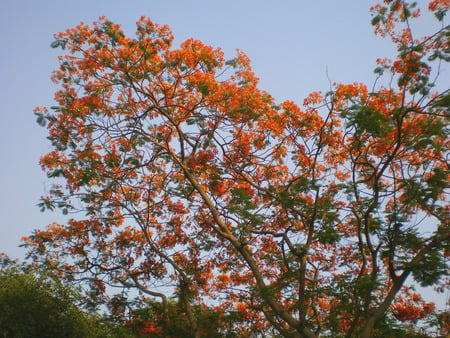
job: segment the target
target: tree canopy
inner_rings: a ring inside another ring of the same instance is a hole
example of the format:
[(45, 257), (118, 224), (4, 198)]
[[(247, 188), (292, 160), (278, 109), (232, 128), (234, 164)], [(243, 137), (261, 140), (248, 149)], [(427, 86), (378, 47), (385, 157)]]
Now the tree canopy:
[(61, 281), (50, 274), (27, 265), (20, 265), (5, 255), (0, 253), (0, 337), (81, 337), (99, 337), (108, 331), (103, 330), (93, 314), (82, 311), (78, 304), (78, 294), (75, 289), (61, 283)]
[(450, 28), (444, 24), (448, 0), (430, 0), (428, 8), (435, 16), (438, 28), (427, 37), (413, 35), (413, 22), (421, 14), (416, 5), (401, 0), (387, 0), (371, 8), (376, 35), (391, 38), (399, 53), (394, 60), (378, 58), (374, 84), (332, 84), (329, 92), (313, 92), (299, 105), (292, 101), (278, 102), (260, 88), (247, 56), (240, 50), (234, 58), (226, 61), (221, 50), (190, 38), (174, 49), (171, 30), (143, 16), (137, 23), (136, 38), (126, 37), (118, 24), (102, 17), (91, 26), (82, 24), (57, 34), (51, 46), (66, 51), (51, 79), (61, 85), (55, 96), (56, 106), (35, 108), (38, 123), (47, 128), (53, 150), (41, 158), (41, 167), (56, 183), (40, 204), (42, 210), (60, 209), (73, 217), (65, 224), (54, 223), (24, 239), (32, 258), (53, 268), (69, 279), (89, 282), (91, 297), (114, 306), (111, 290), (118, 290), (127, 305), (139, 290), (138, 300), (149, 299), (160, 303), (160, 327), (169, 329), (170, 297), (176, 297), (192, 336), (202, 336), (198, 307), (212, 305), (217, 313), (240, 314), (231, 329), (239, 336), (248, 336), (251, 332), (277, 334), (288, 337), (346, 336), (369, 337), (381, 332), (381, 323), (416, 321), (431, 313), (434, 307), (405, 285), (406, 281), (443, 288), (448, 275), (449, 211), (448, 201), (449, 155), (448, 147), (449, 91), (439, 80), (440, 66), (450, 60)]

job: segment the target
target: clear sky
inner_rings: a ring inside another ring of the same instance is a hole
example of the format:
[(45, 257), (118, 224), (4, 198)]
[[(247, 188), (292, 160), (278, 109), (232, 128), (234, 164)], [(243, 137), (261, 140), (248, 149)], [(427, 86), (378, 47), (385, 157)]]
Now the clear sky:
[[(251, 58), (254, 71), (260, 79), (260, 87), (270, 93), (279, 102), (288, 99), (301, 103), (308, 93), (319, 90), (328, 91), (329, 81), (346, 83), (359, 82), (370, 84), (374, 81), (373, 71), (377, 57), (392, 56), (394, 49), (390, 42), (374, 36), (370, 20), (369, 8), (377, 1), (351, 0), (320, 0), (312, 1), (290, 0), (229, 0), (225, 1), (207, 0), (38, 0), (0, 0), (0, 35), (2, 48), (0, 54), (0, 160), (0, 251), (16, 258), (23, 258), (24, 250), (18, 247), (21, 237), (29, 234), (33, 229), (44, 226), (51, 222), (65, 220), (58, 212), (41, 214), (36, 204), (51, 184), (42, 173), (38, 164), (39, 157), (50, 149), (45, 130), (37, 125), (32, 111), (36, 105), (50, 106), (56, 89), (49, 79), (51, 71), (57, 67), (57, 56), (60, 51), (49, 48), (54, 33), (76, 25), (81, 21), (89, 24), (102, 15), (122, 25), (127, 35), (134, 35), (136, 20), (143, 15), (149, 16), (156, 23), (169, 25), (174, 33), (176, 46), (186, 39), (193, 37), (213, 46), (223, 48), (226, 57), (232, 58), (237, 48), (243, 50)], [(424, 29), (432, 22), (425, 20), (421, 24)]]

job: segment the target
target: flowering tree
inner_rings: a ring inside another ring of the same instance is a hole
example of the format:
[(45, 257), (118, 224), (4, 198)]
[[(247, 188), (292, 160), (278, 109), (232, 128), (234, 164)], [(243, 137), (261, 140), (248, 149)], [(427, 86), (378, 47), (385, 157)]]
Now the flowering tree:
[(445, 258), (450, 236), (446, 189), (449, 174), (447, 129), (450, 95), (448, 89), (436, 90), (440, 64), (450, 60), (449, 27), (442, 25), (449, 1), (431, 0), (429, 7), (443, 27), (432, 35), (419, 39), (413, 36), (410, 23), (420, 12), (405, 1), (387, 0), (372, 9), (376, 34), (390, 37), (399, 49), (396, 60), (379, 59), (376, 75), (389, 77), (388, 85), (369, 88), (363, 84), (335, 84), (329, 93), (314, 92), (304, 100), (303, 109), (290, 100), (277, 104), (271, 96), (259, 89), (248, 58), (241, 52), (226, 62), (221, 51), (190, 38), (177, 49), (171, 48), (172, 36), (168, 26), (158, 26), (143, 16), (137, 23), (136, 38), (126, 38), (118, 25), (102, 18), (91, 27), (83, 24), (58, 34), (52, 46), (67, 50), (52, 78), (61, 85), (51, 110), (36, 108), (38, 123), (47, 127), (54, 150), (40, 159), (43, 169), (58, 182), (41, 202), (42, 210), (60, 208), (64, 213), (79, 214), (65, 224), (52, 224), (25, 239), (31, 256), (59, 270), (64, 276), (90, 281), (91, 292), (101, 299), (109, 286), (132, 289), (160, 302), (162, 327), (168, 326), (168, 297), (176, 294), (194, 336), (201, 336), (193, 305), (216, 304), (218, 312), (238, 312), (241, 318), (234, 330), (244, 336), (252, 332), (278, 332), (284, 336), (316, 337), (320, 334), (367, 337), (376, 332), (378, 322), (388, 315), (403, 321), (420, 319), (434, 308), (404, 286), (407, 278), (422, 285), (442, 285), (447, 269)]

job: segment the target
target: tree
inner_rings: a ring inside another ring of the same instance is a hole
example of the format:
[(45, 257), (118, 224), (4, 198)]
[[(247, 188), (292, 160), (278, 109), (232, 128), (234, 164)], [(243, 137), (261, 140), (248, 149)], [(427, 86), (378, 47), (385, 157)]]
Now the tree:
[(102, 329), (94, 316), (84, 312), (78, 307), (76, 298), (77, 294), (74, 289), (68, 287), (41, 271), (34, 270), (31, 266), (19, 265), (4, 254), (0, 254), (0, 337), (101, 337), (106, 331)]
[[(162, 316), (161, 303), (149, 299), (139, 308), (132, 311), (130, 317), (125, 321), (124, 326), (130, 329), (137, 336), (168, 337), (193, 337), (195, 333), (191, 329), (183, 308), (182, 304), (174, 300), (168, 302), (168, 309), (170, 325), (165, 327)], [(197, 322), (199, 334), (203, 337), (238, 337), (243, 333), (239, 331), (239, 327), (246, 320), (238, 313), (230, 313), (226, 314), (218, 309), (211, 307), (196, 305), (192, 307)]]
[(376, 34), (390, 37), (399, 50), (396, 60), (379, 59), (375, 74), (380, 81), (387, 78), (386, 85), (334, 84), (328, 93), (314, 92), (305, 99), (302, 108), (290, 100), (278, 104), (269, 94), (260, 90), (246, 54), (239, 51), (234, 59), (225, 61), (222, 51), (190, 38), (177, 49), (171, 47), (173, 38), (168, 26), (158, 26), (144, 16), (137, 23), (136, 38), (126, 38), (119, 26), (103, 17), (91, 27), (84, 24), (57, 34), (52, 46), (67, 50), (52, 78), (62, 86), (55, 95), (56, 107), (35, 109), (38, 123), (46, 127), (54, 150), (42, 157), (41, 166), (57, 183), (41, 203), (42, 210), (60, 208), (64, 214), (79, 215), (64, 224), (52, 224), (25, 239), (31, 257), (52, 266), (67, 277), (88, 281), (97, 300), (108, 301), (107, 286), (120, 287), (121, 291), (134, 290), (161, 303), (163, 328), (169, 325), (169, 297), (176, 294), (195, 338), (201, 335), (194, 307), (213, 302), (224, 313), (238, 312), (247, 319), (240, 333), (276, 331), (283, 336), (314, 337), (321, 335), (368, 337), (377, 333), (377, 325), (388, 315), (398, 321), (413, 321), (428, 315), (433, 308), (405, 286), (406, 281), (443, 288), (448, 271), (449, 215), (447, 183), (449, 178), (448, 145), (449, 90), (438, 83), (440, 64), (449, 61), (449, 27), (443, 25), (448, 3), (444, 0), (432, 0), (428, 6), (442, 27), (426, 38), (415, 38), (411, 26), (420, 11), (406, 1), (386, 0), (372, 9)]

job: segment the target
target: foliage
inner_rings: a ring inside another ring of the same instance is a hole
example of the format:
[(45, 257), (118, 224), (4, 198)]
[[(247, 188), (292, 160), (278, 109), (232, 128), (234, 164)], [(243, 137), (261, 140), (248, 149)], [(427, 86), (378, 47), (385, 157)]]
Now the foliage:
[[(132, 311), (129, 318), (125, 321), (124, 326), (128, 328), (136, 336), (169, 337), (194, 337), (195, 335), (189, 322), (184, 312), (183, 305), (174, 300), (168, 302), (169, 321), (170, 325), (165, 327), (161, 314), (163, 310), (160, 303), (152, 300), (147, 300), (141, 307)], [(241, 332), (237, 329), (238, 324), (242, 324), (245, 320), (239, 313), (225, 314), (221, 310), (210, 307), (194, 305), (193, 311), (197, 320), (199, 334), (203, 337), (233, 337), (240, 336)]]
[(125, 304), (131, 304), (129, 291), (135, 290), (160, 303), (163, 332), (168, 332), (171, 317), (169, 297), (176, 294), (193, 336), (202, 335), (198, 307), (213, 302), (222, 313), (240, 312), (246, 319), (240, 327), (240, 335), (277, 330), (283, 336), (313, 337), (344, 332), (346, 336), (366, 337), (377, 334), (377, 323), (387, 315), (399, 322), (413, 322), (429, 315), (433, 308), (404, 285), (407, 279), (425, 286), (435, 285), (443, 289), (448, 271), (449, 218), (448, 195), (448, 146), (449, 90), (438, 83), (440, 65), (450, 60), (449, 26), (443, 25), (448, 1), (432, 0), (428, 6), (442, 27), (423, 39), (414, 36), (411, 26), (420, 11), (405, 1), (387, 0), (371, 9), (376, 33), (391, 38), (399, 51), (396, 60), (379, 59), (375, 74), (387, 85), (334, 84), (328, 93), (314, 92), (305, 99), (302, 108), (290, 100), (278, 104), (268, 93), (259, 90), (247, 56), (239, 51), (234, 59), (225, 61), (222, 51), (190, 38), (177, 49), (171, 48), (173, 38), (168, 26), (158, 26), (143, 16), (137, 23), (136, 38), (126, 38), (119, 26), (103, 17), (91, 27), (84, 24), (57, 34), (52, 46), (67, 50), (52, 78), (61, 85), (55, 96), (56, 104), (51, 110), (41, 107), (35, 110), (38, 123), (47, 128), (53, 150), (41, 158), (42, 169), (58, 183), (40, 203), (42, 210), (60, 208), (64, 214), (79, 215), (64, 224), (54, 223), (24, 239), (32, 259), (47, 264), (67, 278), (89, 281), (92, 299), (114, 305), (106, 287), (119, 287)]
[(20, 265), (3, 254), (0, 254), (0, 337), (97, 337), (104, 336), (105, 331), (97, 320), (95, 316), (84, 312), (77, 306), (77, 293), (71, 288), (67, 287), (45, 273), (34, 270), (30, 266)]

